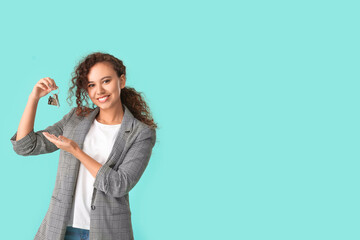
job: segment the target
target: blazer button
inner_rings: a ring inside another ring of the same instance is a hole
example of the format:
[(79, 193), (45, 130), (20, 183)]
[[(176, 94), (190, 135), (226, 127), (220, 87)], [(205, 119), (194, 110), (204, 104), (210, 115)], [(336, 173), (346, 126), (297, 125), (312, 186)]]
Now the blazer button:
[(91, 207), (92, 210), (95, 210), (95, 206), (93, 204)]

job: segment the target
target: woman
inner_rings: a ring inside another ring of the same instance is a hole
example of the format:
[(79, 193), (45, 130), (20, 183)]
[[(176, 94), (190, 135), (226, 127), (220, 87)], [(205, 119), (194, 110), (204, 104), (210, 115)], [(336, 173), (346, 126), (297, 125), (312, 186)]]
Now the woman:
[[(76, 101), (77, 107), (72, 108), (61, 120), (43, 130), (34, 133), (33, 129), (37, 106), (39, 99), (58, 87), (53, 79), (48, 77), (40, 79), (31, 92), (17, 131), (11, 139), (15, 153), (25, 156), (50, 153), (60, 149), (60, 156), (55, 185), (48, 210), (40, 226), (34, 239), (65, 240), (80, 239), (99, 240), (108, 239), (127, 240), (134, 239), (133, 234), (129, 201), (129, 192), (140, 179), (149, 161), (156, 138), (156, 126), (146, 104), (141, 95), (132, 88), (125, 87), (126, 77), (125, 67), (122, 61), (109, 54), (97, 52), (84, 58), (75, 69), (75, 75), (72, 79), (72, 85), (69, 90), (69, 100), (73, 94), (72, 89), (76, 89)], [(82, 106), (83, 99), (88, 106), (87, 97), (93, 102), (93, 108)]]

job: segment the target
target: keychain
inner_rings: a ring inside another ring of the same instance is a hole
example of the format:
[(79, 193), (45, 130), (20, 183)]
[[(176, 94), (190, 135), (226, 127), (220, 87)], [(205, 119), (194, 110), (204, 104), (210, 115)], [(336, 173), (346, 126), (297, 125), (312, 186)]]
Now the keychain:
[(51, 96), (49, 96), (48, 103), (50, 105), (54, 105), (60, 107), (60, 105), (58, 97), (59, 92), (59, 88), (57, 88), (58, 92), (57, 94), (55, 93), (54, 92), (53, 97)]

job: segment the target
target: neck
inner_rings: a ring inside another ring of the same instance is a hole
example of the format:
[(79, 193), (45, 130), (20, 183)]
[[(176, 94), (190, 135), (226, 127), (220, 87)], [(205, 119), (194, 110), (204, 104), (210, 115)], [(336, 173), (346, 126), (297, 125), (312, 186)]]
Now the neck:
[(118, 107), (109, 109), (101, 109), (100, 107), (100, 110), (97, 116), (96, 115), (96, 120), (101, 123), (111, 125), (119, 124), (122, 122), (124, 113), (124, 110), (121, 104)]

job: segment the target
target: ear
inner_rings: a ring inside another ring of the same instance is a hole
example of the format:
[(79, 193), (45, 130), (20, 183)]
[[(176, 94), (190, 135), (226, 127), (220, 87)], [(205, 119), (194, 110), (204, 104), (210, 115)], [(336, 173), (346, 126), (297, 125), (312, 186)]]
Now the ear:
[(120, 77), (120, 85), (121, 89), (125, 87), (126, 82), (126, 78), (124, 74), (123, 73)]

